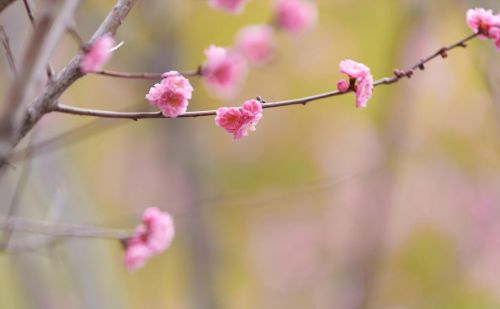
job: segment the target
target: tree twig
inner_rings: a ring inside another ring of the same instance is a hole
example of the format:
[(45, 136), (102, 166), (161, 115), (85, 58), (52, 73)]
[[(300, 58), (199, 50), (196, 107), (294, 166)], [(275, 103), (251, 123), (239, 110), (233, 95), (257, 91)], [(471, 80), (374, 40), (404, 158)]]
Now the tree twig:
[[(424, 70), (427, 63), (438, 57), (446, 58), (449, 51), (459, 47), (466, 47), (466, 43), (479, 35), (479, 32), (468, 36), (453, 44), (441, 48), (427, 57), (420, 60), (407, 70), (394, 70), (394, 76), (380, 79), (374, 82), (374, 87), (382, 85), (389, 85), (395, 83), (404, 78), (411, 78), (417, 70)], [(53, 111), (75, 115), (84, 116), (89, 116), (107, 118), (128, 119), (135, 120), (151, 118), (165, 118), (159, 111), (155, 112), (121, 112), (101, 110), (74, 107), (62, 104), (58, 104), (54, 107)], [(274, 108), (295, 105), (305, 105), (310, 102), (316, 101), (327, 98), (346, 94), (353, 91), (341, 92), (336, 90), (327, 92), (305, 97), (287, 100), (264, 103), (262, 105), (263, 108)], [(178, 116), (179, 118), (194, 117), (212, 116), (216, 115), (216, 110), (205, 110), (203, 111), (197, 111), (187, 112)]]
[(10, 44), (10, 40), (3, 26), (0, 26), (0, 33), (1, 37), (0, 39), (5, 52), (6, 59), (13, 76), (16, 77), (17, 75), (17, 70), (15, 61)]

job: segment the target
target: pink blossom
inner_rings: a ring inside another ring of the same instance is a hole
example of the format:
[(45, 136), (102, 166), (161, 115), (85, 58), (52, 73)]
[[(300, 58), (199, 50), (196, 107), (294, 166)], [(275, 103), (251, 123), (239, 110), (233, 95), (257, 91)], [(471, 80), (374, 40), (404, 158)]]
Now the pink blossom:
[(361, 78), (360, 77), (357, 81), (356, 89), (355, 93), (356, 97), (356, 107), (359, 108), (363, 108), (367, 106), (367, 101), (371, 98), (373, 90), (373, 79), (371, 74), (370, 74), (365, 77)]
[(241, 12), (243, 8), (248, 0), (209, 0), (209, 5), (214, 8), (224, 10), (228, 12), (233, 14)]
[(285, 30), (291, 32), (302, 32), (314, 26), (317, 20), (317, 9), (313, 1), (305, 0), (278, 0), (276, 10), (276, 21), (279, 26)]
[(365, 65), (361, 63), (359, 63), (349, 59), (340, 62), (340, 72), (346, 74), (351, 78), (361, 78), (366, 76), (370, 74), (370, 69)]
[[(373, 90), (373, 78), (370, 72), (370, 69), (365, 65), (348, 59), (341, 61), (340, 66), (340, 72), (348, 75), (350, 80), (355, 80), (354, 88), (356, 97), (356, 108), (363, 108), (367, 106), (367, 101), (371, 98)], [(342, 81), (342, 80), (337, 83), (338, 90), (342, 92), (340, 86), (343, 90), (347, 84), (347, 81)]]
[(474, 9), (469, 9), (467, 12), (466, 21), (469, 27), (475, 32), (481, 32), (481, 37), (488, 38), (492, 38), (496, 39), (490, 31), (492, 29), (500, 26), (500, 16), (493, 14), (492, 10), (486, 10), (482, 8), (476, 8)]
[(214, 91), (216, 95), (227, 98), (233, 97), (238, 91), (245, 78), (247, 70), (245, 60), (240, 54), (222, 47), (211, 45), (205, 50), (206, 60), (202, 67), (202, 75), (204, 78), (206, 85)]
[(165, 117), (176, 117), (186, 112), (189, 101), (192, 96), (193, 88), (188, 80), (179, 73), (175, 71), (171, 71), (163, 74), (163, 78), (161, 82), (154, 85), (146, 96), (146, 99), (153, 105), (159, 108)]
[(269, 26), (265, 25), (252, 25), (244, 28), (239, 32), (236, 41), (237, 50), (251, 63), (257, 65), (262, 65), (269, 61), (273, 57), (275, 50), (275, 41), (273, 29)]
[(134, 234), (126, 243), (126, 249), (124, 262), (127, 269), (130, 270), (136, 269), (142, 267), (147, 261), (151, 257), (160, 253), (166, 249), (171, 243), (175, 234), (175, 231), (172, 218), (168, 213), (162, 212), (157, 208), (147, 208), (144, 212), (142, 218), (142, 224), (136, 227)]
[(88, 51), (86, 51), (80, 63), (80, 68), (83, 73), (88, 73), (95, 72), (101, 70), (103, 65), (110, 59), (112, 54), (111, 50), (114, 44), (114, 40), (110, 34), (105, 34), (95, 40), (95, 41)]
[(256, 131), (256, 126), (262, 117), (262, 106), (260, 102), (256, 100), (247, 100), (241, 108), (229, 107), (230, 108), (222, 107), (217, 110), (215, 119), (216, 125), (225, 129), (229, 133), (233, 134), (233, 139), (237, 140), (248, 135), (248, 131)]

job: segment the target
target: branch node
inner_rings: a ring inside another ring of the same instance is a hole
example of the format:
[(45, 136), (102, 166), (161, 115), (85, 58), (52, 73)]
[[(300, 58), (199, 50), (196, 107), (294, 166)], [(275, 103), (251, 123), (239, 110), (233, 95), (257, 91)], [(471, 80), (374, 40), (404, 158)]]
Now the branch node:
[(448, 57), (447, 48), (441, 48), (439, 51), (439, 53), (442, 58), (446, 58)]

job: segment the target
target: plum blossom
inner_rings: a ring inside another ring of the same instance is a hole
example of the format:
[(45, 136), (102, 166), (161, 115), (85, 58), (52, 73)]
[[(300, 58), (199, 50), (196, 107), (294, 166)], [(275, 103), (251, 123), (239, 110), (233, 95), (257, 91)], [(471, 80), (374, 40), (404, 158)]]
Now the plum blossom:
[(493, 15), (492, 10), (486, 10), (482, 8), (477, 8), (473, 9), (468, 9), (466, 16), (466, 21), (469, 27), (476, 33), (480, 33), (480, 37), (487, 39), (492, 39), (495, 43), (496, 47), (500, 50), (500, 14)]
[(317, 21), (317, 8), (313, 1), (307, 0), (278, 0), (276, 7), (276, 21), (279, 27), (287, 31), (295, 33), (305, 31), (314, 26)]
[(356, 108), (363, 108), (367, 106), (367, 101), (371, 98), (373, 90), (373, 78), (368, 67), (364, 64), (353, 61), (353, 60), (348, 59), (340, 62), (340, 72), (345, 74), (349, 76), (349, 81), (344, 80), (340, 80), (337, 84), (337, 89), (341, 92), (346, 92), (352, 86), (356, 96)]
[(274, 56), (275, 48), (276, 48), (274, 34), (272, 27), (265, 25), (252, 25), (244, 28), (238, 33), (236, 41), (236, 48), (249, 62), (255, 65), (262, 65), (268, 62)]
[(233, 138), (235, 141), (243, 137), (248, 136), (248, 131), (256, 131), (256, 126), (262, 117), (262, 104), (257, 100), (252, 99), (245, 102), (241, 108), (231, 107), (222, 107), (217, 110), (215, 121), (216, 125), (224, 129), (229, 133), (233, 134)]
[(112, 48), (114, 44), (114, 41), (111, 35), (108, 33), (96, 39), (90, 48), (85, 53), (80, 63), (80, 68), (82, 73), (88, 73), (95, 72), (101, 70), (104, 64), (111, 58), (112, 52)]
[(176, 117), (186, 112), (189, 101), (192, 97), (193, 88), (188, 80), (179, 73), (175, 71), (172, 71), (162, 74), (163, 79), (160, 83), (156, 83), (152, 88), (151, 86), (149, 93), (146, 95), (146, 99), (153, 105), (159, 108), (165, 117)]
[(248, 0), (209, 0), (209, 5), (214, 8), (222, 10), (235, 14), (241, 12), (243, 9)]
[(158, 208), (152, 207), (147, 209), (143, 212), (142, 223), (138, 226), (137, 226), (133, 236), (125, 242), (125, 246), (126, 248), (124, 260), (125, 266), (129, 271), (142, 267), (147, 261), (151, 257), (160, 253), (166, 249), (171, 243), (175, 234), (174, 226), (172, 217), (168, 213), (160, 211)]
[(204, 78), (205, 83), (209, 88), (213, 90), (216, 95), (226, 98), (231, 98), (238, 92), (246, 76), (247, 68), (244, 58), (238, 53), (222, 47), (211, 45), (205, 50), (206, 60), (202, 66), (201, 73)]

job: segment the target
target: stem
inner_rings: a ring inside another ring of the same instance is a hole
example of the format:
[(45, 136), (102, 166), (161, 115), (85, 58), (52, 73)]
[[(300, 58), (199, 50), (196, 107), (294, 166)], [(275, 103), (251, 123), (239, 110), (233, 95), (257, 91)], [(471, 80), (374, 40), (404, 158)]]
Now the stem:
[[(417, 70), (424, 70), (427, 63), (438, 57), (447, 58), (447, 52), (459, 47), (466, 47), (466, 43), (480, 35), (480, 33), (474, 33), (457, 42), (439, 49), (427, 57), (420, 60), (406, 71), (394, 70), (394, 76), (382, 78), (374, 82), (374, 87), (393, 84), (404, 78), (411, 78)], [(152, 112), (121, 112), (80, 108), (62, 104), (57, 104), (52, 111), (75, 115), (107, 118), (128, 119), (135, 120), (151, 118), (165, 118), (160, 111)], [(335, 90), (327, 92), (295, 99), (263, 103), (262, 108), (274, 108), (300, 104), (305, 105), (310, 102), (316, 101), (327, 98), (346, 94), (353, 91), (340, 92)], [(133, 78), (154, 79), (162, 78), (160, 75), (153, 75), (150, 73), (140, 73), (136, 74), (115, 72), (105, 71), (97, 72), (97, 74), (125, 78)], [(187, 112), (177, 117), (181, 118), (211, 116), (216, 115), (216, 110), (207, 110), (203, 111), (197, 111)]]
[[(154, 80), (158, 80), (162, 79), (162, 73), (151, 73), (147, 72), (143, 73), (138, 73), (122, 72), (106, 70), (103, 70), (92, 73), (93, 74), (111, 77), (129, 79), (137, 79)], [(182, 72), (179, 72), (180, 75), (187, 77), (201, 76), (200, 69), (196, 70)]]

